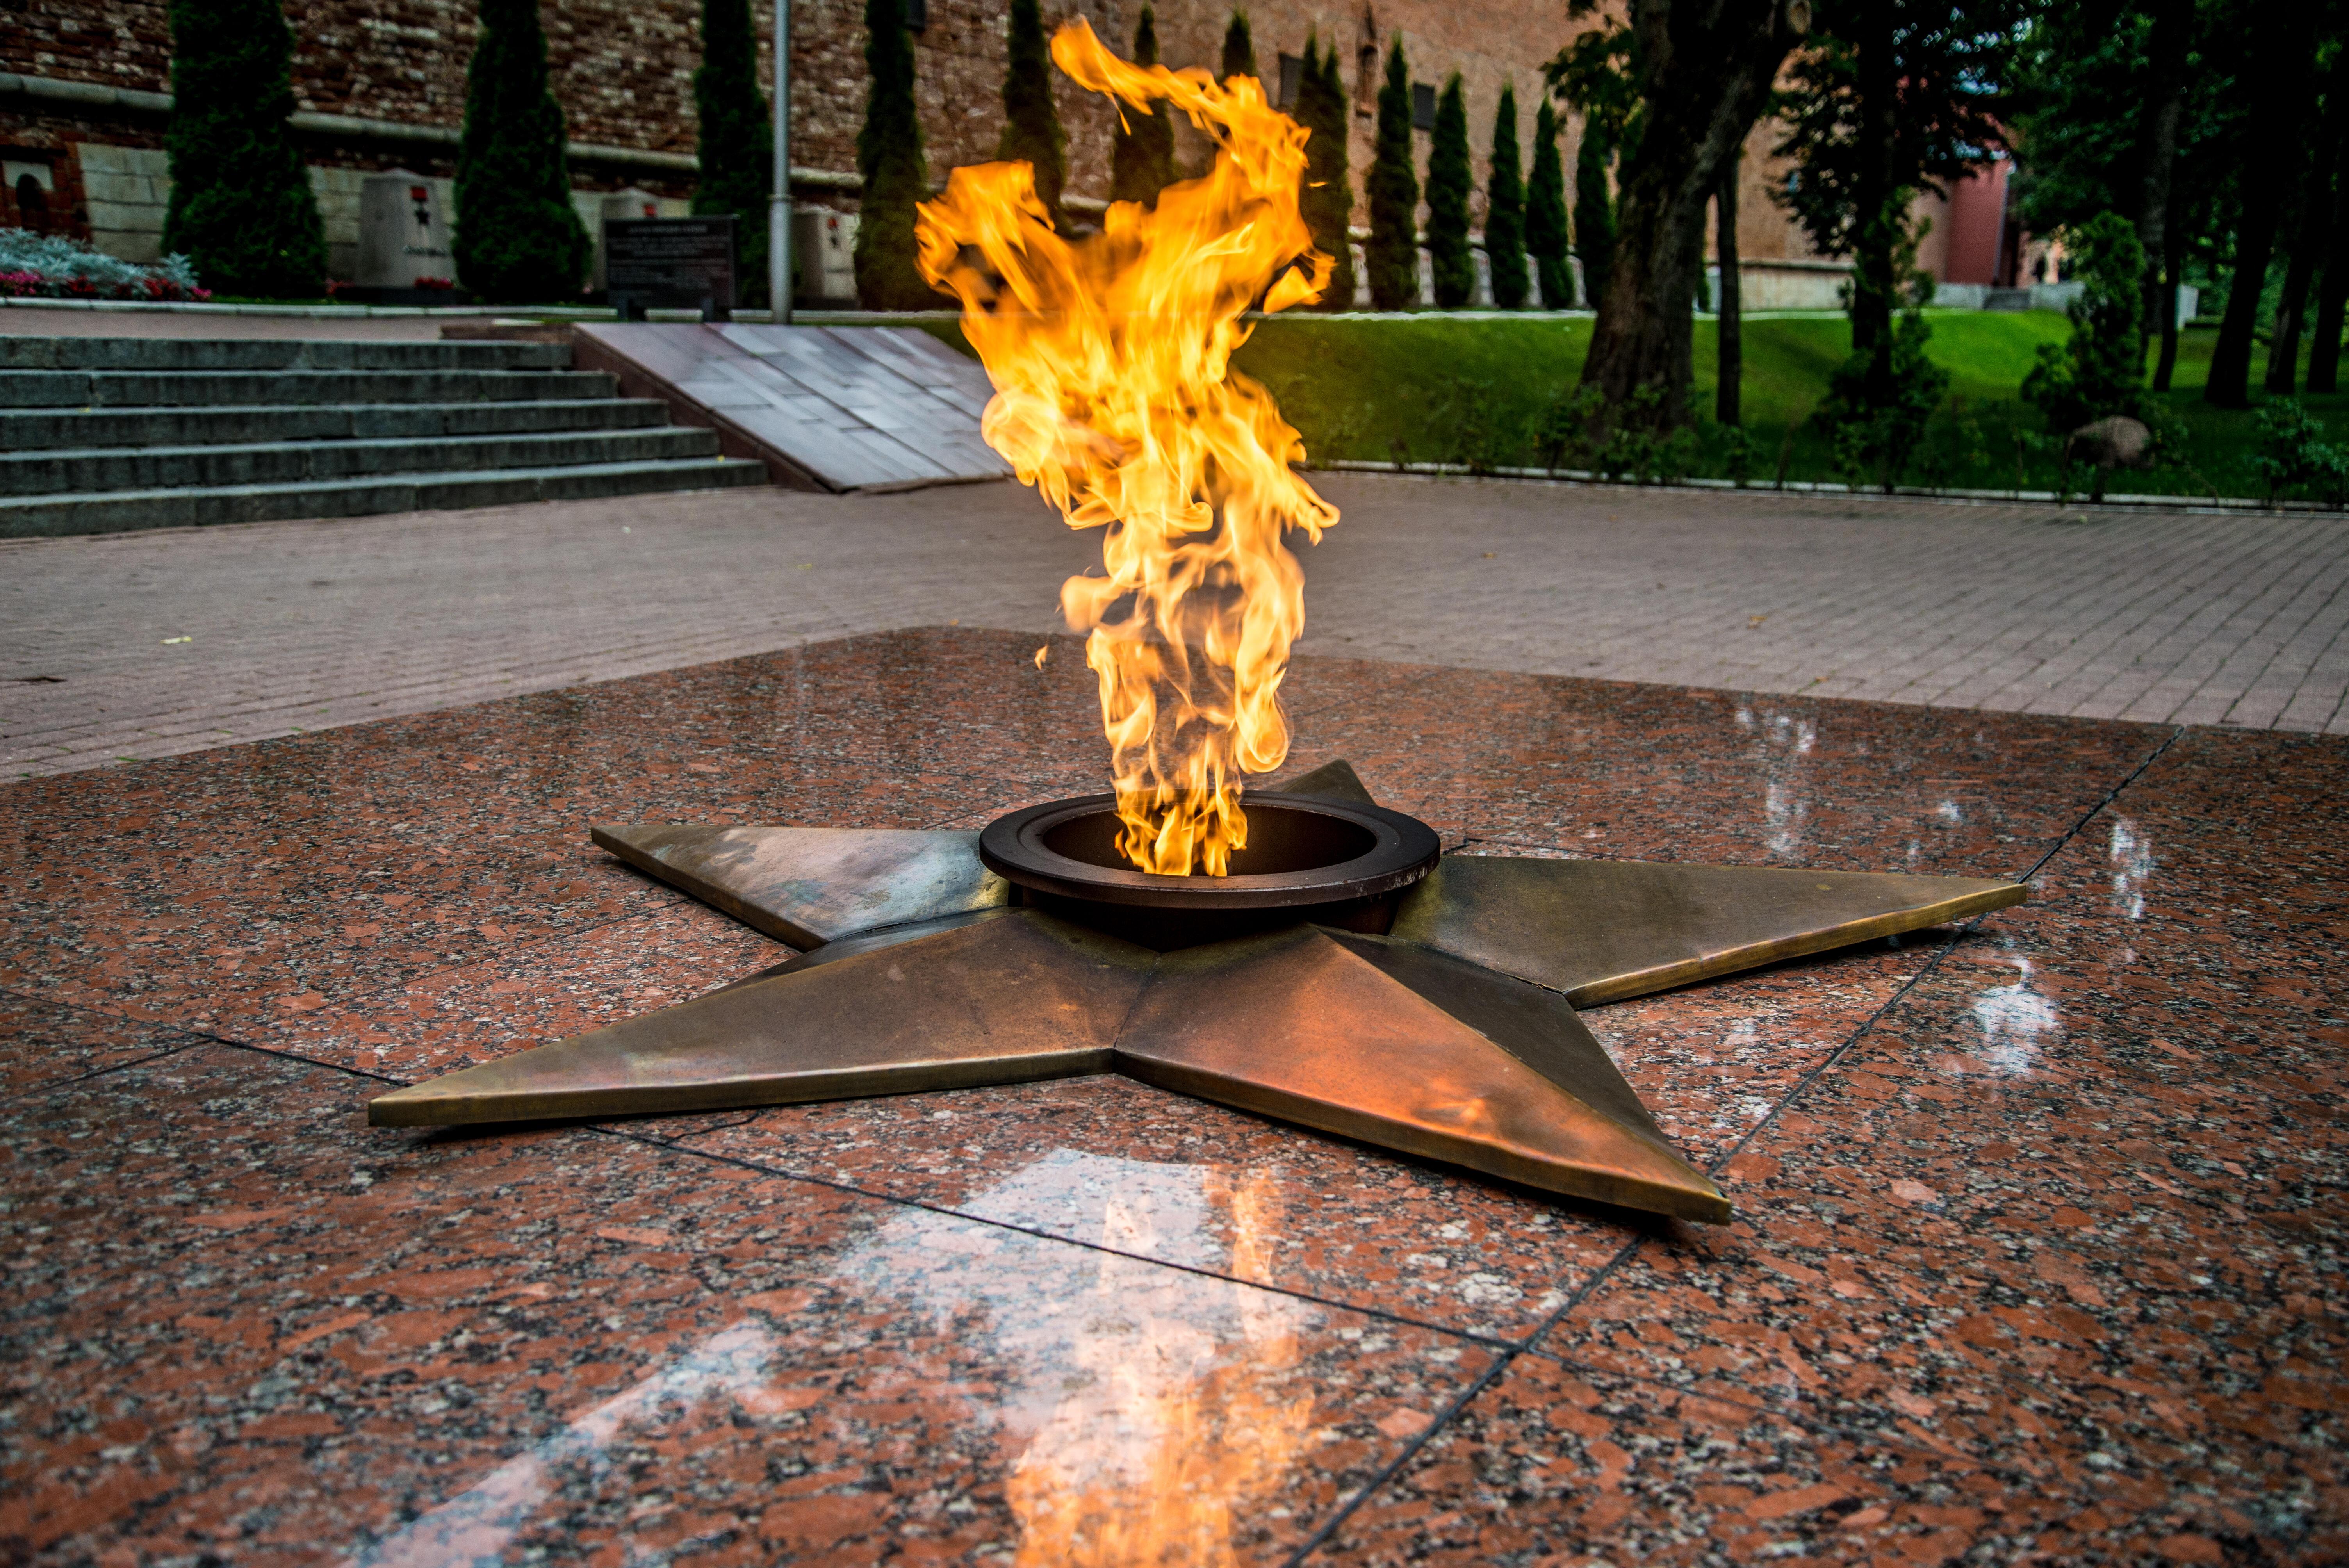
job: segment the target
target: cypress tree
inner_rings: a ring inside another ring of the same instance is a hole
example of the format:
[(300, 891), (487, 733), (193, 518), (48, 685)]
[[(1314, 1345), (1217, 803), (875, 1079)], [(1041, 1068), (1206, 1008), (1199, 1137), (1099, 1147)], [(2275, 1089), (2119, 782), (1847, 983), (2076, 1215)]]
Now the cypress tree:
[(1066, 137), (1058, 119), (1051, 90), (1050, 57), (1038, 0), (1011, 0), (1008, 35), (1008, 61), (1001, 96), (1006, 119), (997, 151), (998, 160), (1027, 161), (1033, 168), (1035, 190), (1055, 230), (1064, 226), (1061, 202), (1066, 177)]
[(747, 304), (766, 304), (772, 174), (772, 132), (768, 103), (758, 83), (756, 42), (748, 0), (704, 0), (702, 17), (702, 62), (693, 79), (698, 120), (698, 152), (699, 173), (692, 211), (705, 214), (734, 214), (737, 219), (737, 296)]
[(1348, 146), (1348, 106), (1334, 41), (1326, 55), (1318, 56), (1315, 42), (1309, 36), (1299, 86), (1298, 118), (1309, 132), (1307, 166), (1299, 201), (1316, 247), (1332, 257), (1333, 269), (1317, 308), (1333, 311), (1351, 310), (1355, 294), (1355, 276), (1349, 234), (1352, 209)]
[(1235, 76), (1257, 77), (1257, 73), (1248, 19), (1245, 12), (1236, 10), (1231, 16), (1223, 43), (1221, 78), (1226, 79)]
[(1575, 215), (1575, 253), (1583, 263), (1583, 282), (1587, 305), (1596, 310), (1603, 296), (1615, 243), (1614, 216), (1606, 168), (1613, 152), (1603, 131), (1587, 117), (1578, 157)]
[(1550, 309), (1571, 309), (1576, 303), (1571, 269), (1567, 264), (1569, 239), (1568, 213), (1565, 196), (1562, 163), (1557, 146), (1558, 121), (1547, 96), (1538, 107), (1535, 127), (1532, 170), (1526, 196), (1526, 246), (1535, 262), (1544, 307)]
[(277, 0), (171, 0), (173, 111), (166, 139), (172, 184), (163, 238), (165, 253), (188, 254), (202, 284), (219, 293), (314, 298), (324, 292), (327, 255), (316, 204), (285, 122), (295, 108), (290, 84), (291, 33)]
[(1520, 151), (1516, 133), (1516, 109), (1513, 84), (1505, 83), (1497, 106), (1490, 157), (1485, 228), (1485, 245), (1495, 304), (1509, 310), (1523, 307), (1528, 296), (1525, 248), (1525, 193), (1520, 173)]
[[(1122, 102), (1116, 106), (1120, 118), (1112, 131), (1112, 200), (1154, 205), (1160, 191), (1174, 180), (1173, 123), (1164, 103), (1154, 103), (1146, 112)], [(1133, 63), (1143, 67), (1158, 64), (1154, 9), (1146, 4), (1142, 7), (1134, 38)]]
[(886, 310), (929, 308), (942, 303), (916, 265), (916, 204), (926, 196), (926, 170), (914, 94), (915, 67), (912, 42), (904, 22), (904, 0), (865, 0), (868, 103), (858, 139), (858, 164), (863, 181), (854, 258), (859, 300), (866, 308)]
[(564, 116), (549, 87), (546, 47), (535, 0), (481, 0), (479, 38), (469, 67), (467, 104), (456, 179), (453, 248), (460, 280), (490, 301), (516, 302), (566, 300), (577, 294), (592, 254), (592, 244), (569, 195)]
[(1476, 291), (1476, 269), (1470, 240), (1470, 201), (1473, 181), (1462, 78), (1456, 70), (1447, 80), (1440, 97), (1434, 119), (1426, 193), (1429, 212), (1427, 233), (1432, 263), (1433, 297), (1439, 308), (1455, 308), (1474, 303)]
[(1419, 191), (1413, 166), (1411, 90), (1407, 66), (1399, 36), (1392, 46), (1379, 98), (1375, 149), (1367, 190), (1371, 233), (1366, 247), (1366, 268), (1374, 304), (1380, 310), (1404, 310), (1418, 303), (1416, 214)]

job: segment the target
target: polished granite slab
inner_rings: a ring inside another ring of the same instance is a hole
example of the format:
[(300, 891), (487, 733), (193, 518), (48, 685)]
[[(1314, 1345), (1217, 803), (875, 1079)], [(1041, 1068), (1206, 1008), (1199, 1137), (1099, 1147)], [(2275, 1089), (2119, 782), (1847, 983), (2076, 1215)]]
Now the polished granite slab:
[(1719, 1230), (1570, 1203), (1112, 1078), (465, 1137), (367, 1130), (371, 1094), (688, 997), (773, 964), (785, 950), (591, 849), (591, 819), (968, 828), (1014, 806), (1101, 787), (1094, 692), (1075, 644), (931, 628), (0, 789), (0, 1543), (26, 1563), (574, 1561), (1041, 1563), (1957, 1561), (2328, 1563), (2349, 1555), (2340, 1255), (2344, 743), (1308, 659), (1288, 683), (1299, 769), (1340, 756), (1462, 853), (1599, 856), (2029, 878), (2034, 902), (1978, 921), (1585, 1014), (1666, 1131), (1739, 1205)]

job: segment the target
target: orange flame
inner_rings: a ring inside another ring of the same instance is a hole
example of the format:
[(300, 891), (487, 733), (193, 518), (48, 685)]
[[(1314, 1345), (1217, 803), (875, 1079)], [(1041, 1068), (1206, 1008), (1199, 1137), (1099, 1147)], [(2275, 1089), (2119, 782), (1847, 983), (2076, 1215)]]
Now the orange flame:
[(1215, 169), (1203, 179), (1167, 187), (1154, 208), (1114, 203), (1100, 234), (1074, 242), (1051, 231), (1025, 162), (956, 168), (944, 196), (919, 208), (919, 267), (964, 301), (964, 330), (998, 388), (982, 418), (983, 436), (1078, 529), (1105, 525), (1102, 574), (1069, 578), (1061, 599), (1071, 629), (1086, 631), (1112, 758), (1123, 853), (1146, 872), (1222, 875), (1247, 839), (1240, 776), (1278, 768), (1289, 743), (1278, 696), (1291, 645), (1303, 628), (1302, 573), (1280, 536), (1299, 527), (1314, 541), (1339, 515), (1292, 470), (1304, 448), (1263, 387), (1228, 366), (1248, 332), (1240, 317), (1259, 297), (1268, 312), (1319, 297), (1331, 262), (1315, 252), (1298, 204), (1308, 132), (1268, 104), (1256, 78), (1134, 67), (1110, 55), (1082, 20), (1062, 26), (1051, 43), (1054, 62), (1077, 83), (1140, 110), (1163, 98), (1217, 143)]

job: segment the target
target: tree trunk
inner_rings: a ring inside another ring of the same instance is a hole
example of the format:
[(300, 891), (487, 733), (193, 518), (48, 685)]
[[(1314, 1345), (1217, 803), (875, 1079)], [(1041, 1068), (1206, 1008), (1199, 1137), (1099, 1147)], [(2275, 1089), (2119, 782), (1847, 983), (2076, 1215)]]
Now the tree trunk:
[(2330, 231), (2325, 239), (2306, 384), (2310, 393), (2332, 393), (2337, 390), (2344, 301), (2349, 301), (2349, 63), (2337, 56), (2330, 94), (2342, 112), (2333, 124), (2332, 143), (2325, 150), (2333, 164), (2333, 206)]
[[(1661, 429), (1684, 423), (1692, 379), (1692, 303), (1708, 204), (1727, 166), (1763, 110), (1779, 66), (1796, 39), (1779, 0), (1684, 0), (1676, 5), (1641, 5), (1633, 14), (1641, 46), (1641, 94), (1647, 119), (1637, 153), (1620, 170), (1619, 221), (1612, 267), (1598, 312), (1580, 385), (1599, 390), (1610, 420), (1630, 419)], [(1634, 391), (1651, 391), (1638, 410), (1628, 407)]]
[(2349, 191), (2342, 190), (2339, 182), (2349, 181), (2349, 137), (2344, 137), (2336, 159), (2336, 191), (2333, 222), (2324, 256), (2322, 282), (2319, 287), (2306, 382), (2309, 393), (2332, 393), (2337, 390), (2344, 303), (2349, 303)]
[(2286, 273), (2271, 338), (2263, 389), (2273, 395), (2291, 396), (2295, 389), (2302, 317), (2312, 276), (2317, 241), (2315, 227), (2309, 220), (2318, 215), (2305, 211), (2292, 242)]
[(2162, 0), (2155, 19), (2147, 113), (2142, 142), (2145, 160), (2137, 232), (2146, 257), (2145, 307), (2141, 313), (2140, 361), (2165, 291), (2174, 299), (2175, 276), (2168, 269), (2169, 209), (2186, 82), (2185, 64), (2193, 15), (2192, 0)]
[(2179, 276), (2184, 256), (2184, 235), (2182, 226), (2172, 222), (2167, 229), (2161, 290), (2158, 298), (2160, 350), (2151, 386), (2154, 391), (2167, 393), (2171, 389), (2178, 346), (2177, 319), (2179, 290)]
[(1852, 37), (1858, 53), (1857, 77), (1861, 123), (1875, 156), (1861, 158), (1855, 187), (1856, 238), (1849, 311), (1854, 355), (1872, 355), (1871, 387), (1889, 378), (1889, 356), (1898, 281), (1893, 276), (1893, 253), (1901, 235), (1888, 210), (1897, 197), (1892, 166), (1898, 138), (1898, 67), (1894, 55), (1892, 6), (1880, 3), (1857, 6), (1858, 20)]
[[(2308, 155), (2308, 170), (2271, 345), (2265, 387), (2271, 393), (2287, 396), (2293, 392), (2300, 343), (2306, 325), (2309, 294), (2333, 246), (2338, 209), (2335, 184), (2341, 163), (2339, 151), (2349, 139), (2349, 62), (2337, 57), (2328, 92), (2322, 139)], [(2314, 365), (2312, 352), (2312, 387)]]
[(1717, 255), (1720, 275), (1717, 317), (1718, 371), (1715, 418), (1723, 426), (1736, 426), (1742, 423), (1742, 284), (1736, 224), (1740, 159), (1733, 155), (1725, 168), (1717, 191)]
[(2315, 312), (2306, 384), (2307, 392), (2330, 394), (2337, 391), (2344, 302), (2349, 302), (2349, 234), (2344, 234), (2343, 222), (2338, 218)]
[(2305, 111), (2318, 7), (2283, 0), (2270, 0), (2254, 25), (2255, 56), (2274, 61), (2274, 69), (2247, 89), (2253, 93), (2250, 122), (2241, 141), (2239, 182), (2243, 196), (2236, 236), (2236, 262), (2225, 313), (2206, 383), (2205, 401), (2220, 407), (2248, 407), (2248, 382), (2258, 311), (2278, 229), (2290, 165), (2278, 150), (2297, 145)]

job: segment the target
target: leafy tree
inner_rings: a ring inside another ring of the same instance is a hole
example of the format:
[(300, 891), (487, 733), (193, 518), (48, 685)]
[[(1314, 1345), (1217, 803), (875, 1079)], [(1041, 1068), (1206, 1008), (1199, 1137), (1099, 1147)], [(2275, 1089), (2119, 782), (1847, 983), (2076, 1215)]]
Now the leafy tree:
[[(1661, 429), (1687, 422), (1692, 385), (1693, 296), (1702, 268), (1704, 222), (1723, 167), (1740, 147), (1767, 102), (1768, 89), (1810, 8), (1776, 0), (1713, 0), (1709, 5), (1634, 5), (1622, 57), (1640, 108), (1622, 140), (1616, 241), (1581, 382), (1602, 395), (1605, 418)], [(1598, 0), (1570, 0), (1569, 15), (1587, 17), (1598, 12)], [(1634, 404), (1635, 388), (1652, 393)]]
[(1298, 119), (1309, 133), (1300, 205), (1317, 249), (1331, 256), (1334, 265), (1317, 308), (1334, 311), (1351, 310), (1356, 291), (1350, 235), (1352, 199), (1348, 164), (1348, 106), (1335, 44), (1323, 56), (1313, 37), (1309, 36), (1299, 92)]
[(1223, 43), (1221, 79), (1227, 79), (1236, 76), (1255, 77), (1258, 75), (1252, 42), (1249, 22), (1246, 13), (1236, 10), (1231, 16)]
[[(1146, 111), (1120, 101), (1117, 107), (1120, 119), (1112, 132), (1112, 200), (1154, 205), (1161, 191), (1174, 181), (1173, 122), (1164, 104), (1154, 102)], [(1141, 9), (1134, 37), (1133, 62), (1143, 67), (1159, 63), (1154, 9), (1146, 3)]]
[(2238, 140), (2235, 182), (2240, 209), (2234, 231), (2234, 265), (2225, 310), (2205, 384), (2205, 399), (2215, 406), (2249, 407), (2249, 372), (2264, 288), (2295, 167), (2289, 154), (2301, 147), (2314, 97), (2313, 62), (2318, 21), (2324, 7), (2301, 0), (2245, 0), (2241, 22), (2259, 66), (2238, 78), (2238, 92), (2248, 98), (2246, 131)]
[(1566, 263), (1568, 242), (1568, 220), (1564, 191), (1562, 164), (1557, 149), (1558, 121), (1546, 95), (1537, 108), (1534, 132), (1534, 154), (1526, 196), (1525, 240), (1526, 250), (1534, 259), (1543, 304), (1548, 309), (1571, 308), (1576, 302), (1571, 272)]
[(1469, 202), (1473, 181), (1462, 77), (1456, 71), (1447, 80), (1439, 99), (1433, 127), (1426, 193), (1429, 212), (1427, 238), (1432, 261), (1433, 296), (1438, 307), (1454, 308), (1473, 303), (1476, 290), (1476, 270), (1470, 238)]
[(1920, 311), (1933, 292), (1935, 280), (1914, 265), (1920, 234), (1906, 222), (1905, 204), (1879, 211), (1868, 232), (1857, 237), (1856, 270), (1875, 264), (1874, 258), (1889, 253), (1888, 276), (1870, 280), (1872, 287), (1907, 305), (1875, 346), (1856, 351), (1830, 377), (1829, 390), (1813, 416), (1831, 438), (1837, 467), (1853, 482), (1878, 481), (1888, 492), (1897, 485), (1923, 442), (1926, 427), (1947, 390), (1949, 373), (1927, 357), (1930, 331)]
[(453, 251), (461, 281), (492, 301), (561, 300), (576, 295), (592, 256), (592, 243), (570, 199), (564, 115), (549, 87), (546, 47), (535, 0), (481, 0), (479, 39), (469, 68), (467, 104), (456, 177)]
[(175, 101), (166, 139), (172, 184), (162, 243), (167, 253), (187, 253), (204, 284), (220, 293), (314, 298), (324, 292), (327, 256), (321, 222), (301, 157), (285, 125), (295, 106), (290, 85), (291, 33), (277, 0), (172, 0), (169, 12), (174, 44), (171, 76)]
[(868, 102), (858, 140), (858, 162), (863, 182), (854, 259), (859, 301), (868, 308), (888, 310), (930, 308), (940, 299), (921, 276), (916, 263), (916, 206), (926, 194), (927, 175), (914, 95), (914, 57), (911, 38), (905, 26), (903, 0), (865, 0)]
[(2140, 331), (2145, 257), (2134, 226), (2116, 212), (2106, 211), (2071, 231), (2069, 249), (2083, 292), (2068, 310), (2074, 331), (2066, 346), (2042, 345), (2036, 366), (2022, 385), (2022, 396), (2043, 412), (2052, 431), (2064, 434), (2107, 416), (2144, 417), (2143, 337)]
[(768, 103), (757, 80), (757, 44), (748, 0), (703, 0), (701, 64), (693, 78), (698, 119), (698, 152), (699, 175), (693, 203), (694, 212), (736, 216), (738, 296), (750, 304), (766, 304), (773, 161), (772, 129)]
[(1821, 0), (1826, 35), (1795, 57), (1777, 110), (1790, 130), (1776, 150), (1796, 161), (1798, 176), (1779, 195), (1821, 253), (1854, 257), (1849, 308), (1855, 353), (1873, 355), (1876, 390), (1890, 395), (1891, 318), (1905, 284), (1905, 269), (1895, 256), (1920, 237), (1907, 218), (1917, 190), (1945, 191), (1947, 182), (1985, 162), (2006, 142), (2002, 120), (2026, 0)]
[(2046, 232), (2085, 222), (2102, 211), (2116, 211), (2133, 217), (2147, 263), (2143, 322), (2157, 320), (2162, 294), (2177, 281), (2166, 275), (2174, 178), (2191, 93), (2209, 80), (2209, 72), (2188, 70), (2195, 0), (2095, 0), (2091, 5), (2047, 6), (2032, 20), (2016, 74), (2014, 119), (2025, 155), (2014, 178), (2018, 211), (2033, 232)]
[(1052, 97), (1049, 48), (1037, 0), (1011, 0), (1008, 31), (1008, 64), (1001, 94), (1006, 120), (998, 146), (998, 160), (1025, 161), (1033, 167), (1035, 191), (1055, 230), (1064, 225), (1061, 203), (1066, 178), (1066, 139)]
[(1520, 151), (1516, 129), (1516, 108), (1513, 84), (1505, 82), (1496, 109), (1489, 161), (1485, 228), (1485, 245), (1495, 304), (1512, 310), (1524, 306), (1528, 296), (1525, 246), (1526, 195), (1520, 173)]
[(1378, 100), (1377, 132), (1367, 190), (1371, 232), (1365, 250), (1369, 283), (1376, 308), (1388, 311), (1406, 309), (1418, 303), (1417, 212), (1419, 188), (1413, 166), (1411, 92), (1407, 64), (1399, 36), (1392, 45)]

